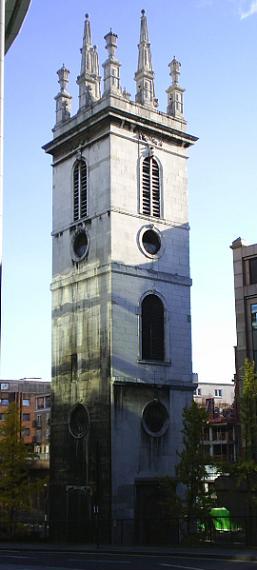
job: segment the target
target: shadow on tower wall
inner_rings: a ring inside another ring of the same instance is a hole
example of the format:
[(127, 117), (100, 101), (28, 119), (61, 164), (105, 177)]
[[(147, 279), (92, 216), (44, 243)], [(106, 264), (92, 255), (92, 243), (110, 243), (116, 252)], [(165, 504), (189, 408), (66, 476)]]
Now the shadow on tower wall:
[[(160, 543), (161, 539), (157, 531), (162, 516), (160, 512), (159, 481), (164, 475), (173, 475), (177, 450), (181, 445), (181, 416), (184, 405), (190, 400), (192, 393), (189, 381), (188, 389), (178, 376), (176, 388), (170, 386), (174, 380), (174, 349), (171, 345), (173, 338), (178, 350), (181, 339), (190, 325), (188, 318), (189, 302), (187, 313), (177, 292), (190, 286), (189, 275), (185, 274), (189, 264), (185, 263), (184, 238), (179, 239), (179, 233), (188, 229), (176, 227), (162, 232), (162, 238), (168, 248), (176, 240), (177, 258), (170, 270), (160, 258), (130, 268), (118, 260), (99, 275), (95, 275), (97, 295), (76, 299), (76, 284), (71, 285), (74, 290), (71, 295), (71, 300), (53, 311), (54, 332), (57, 348), (53, 371), (53, 392), (51, 438), (51, 450), (50, 519), (51, 535), (54, 540), (75, 540), (83, 542), (108, 542), (120, 540), (128, 542), (153, 542), (153, 528), (155, 528), (155, 540)], [(169, 350), (173, 350), (172, 363), (139, 363), (139, 346), (138, 309), (141, 295), (145, 292), (144, 287), (148, 290), (161, 290), (163, 296), (177, 293), (176, 299), (167, 299), (167, 307), (173, 306), (174, 314), (167, 317), (175, 325), (180, 318), (183, 322), (181, 336), (178, 328), (175, 339), (173, 333), (169, 335)], [(157, 437), (147, 433), (142, 422), (142, 416), (145, 405), (154, 400), (159, 400), (167, 409), (169, 416), (168, 428)], [(82, 437), (74, 437), (71, 428), (71, 415), (77, 404), (83, 404), (88, 410), (89, 422)], [(130, 279), (144, 284), (139, 296), (137, 285), (129, 293), (119, 290), (113, 291), (114, 272)], [(191, 345), (186, 356), (177, 354), (179, 362), (190, 359)], [(111, 324), (114, 311), (120, 315), (119, 322)], [(121, 350), (120, 337), (125, 338), (126, 349)], [(182, 376), (188, 374), (188, 366), (182, 369)], [(126, 521), (126, 529), (120, 522)]]

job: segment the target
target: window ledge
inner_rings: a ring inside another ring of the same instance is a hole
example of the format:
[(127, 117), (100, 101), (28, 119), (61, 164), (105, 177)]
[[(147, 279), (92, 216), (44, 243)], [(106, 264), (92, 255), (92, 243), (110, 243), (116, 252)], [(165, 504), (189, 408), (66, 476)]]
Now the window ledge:
[(148, 360), (138, 359), (138, 363), (141, 364), (146, 365), (169, 366), (171, 365), (171, 361), (169, 360), (162, 361), (158, 360)]

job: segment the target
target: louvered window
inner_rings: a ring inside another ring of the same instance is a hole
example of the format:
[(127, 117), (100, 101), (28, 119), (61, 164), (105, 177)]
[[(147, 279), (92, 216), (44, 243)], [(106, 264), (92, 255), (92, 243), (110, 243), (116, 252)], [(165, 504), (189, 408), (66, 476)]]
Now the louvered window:
[(141, 308), (141, 317), (142, 321), (141, 324), (142, 346), (142, 360), (152, 360), (163, 361), (165, 356), (164, 343), (164, 309), (162, 301), (157, 295), (149, 294), (143, 300)]
[(74, 221), (76, 221), (83, 217), (87, 216), (87, 166), (84, 160), (79, 160), (75, 165), (73, 173), (73, 189), (74, 209), (73, 211)]
[(142, 171), (142, 205), (141, 210), (143, 214), (160, 218), (160, 178), (159, 167), (157, 161), (152, 157), (148, 157), (143, 160)]

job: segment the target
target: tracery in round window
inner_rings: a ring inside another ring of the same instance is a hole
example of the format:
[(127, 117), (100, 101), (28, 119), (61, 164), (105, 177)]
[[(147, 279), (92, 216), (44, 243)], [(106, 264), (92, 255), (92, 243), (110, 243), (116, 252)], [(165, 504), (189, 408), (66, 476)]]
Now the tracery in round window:
[(169, 423), (169, 416), (168, 412), (166, 408), (159, 400), (155, 399), (147, 404), (144, 409), (142, 419), (143, 426), (146, 432), (150, 435), (155, 437), (159, 437), (165, 433), (168, 427)]
[(148, 229), (143, 233), (142, 238), (142, 244), (147, 253), (151, 254), (152, 255), (156, 255), (160, 249), (161, 245), (161, 241), (159, 236), (156, 231), (152, 229)]
[(82, 260), (87, 255), (88, 249), (88, 239), (86, 231), (83, 229), (77, 231), (73, 237), (72, 243), (73, 257), (77, 260)]
[(89, 415), (87, 409), (81, 404), (77, 404), (71, 411), (69, 421), (69, 430), (72, 436), (77, 439), (81, 439), (87, 435), (89, 428)]

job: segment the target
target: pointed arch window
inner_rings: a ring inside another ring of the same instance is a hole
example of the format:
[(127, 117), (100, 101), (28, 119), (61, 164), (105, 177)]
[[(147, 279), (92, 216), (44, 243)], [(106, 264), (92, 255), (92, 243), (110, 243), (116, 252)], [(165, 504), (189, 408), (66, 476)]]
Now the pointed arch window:
[(143, 299), (141, 307), (141, 320), (142, 318), (141, 326), (142, 360), (151, 360), (164, 361), (165, 355), (165, 351), (164, 347), (165, 343), (164, 332), (164, 307), (160, 298), (154, 294), (149, 294)]
[(159, 166), (155, 158), (151, 156), (147, 156), (143, 161), (142, 166), (142, 182), (141, 205), (141, 210), (143, 214), (155, 217), (160, 219), (160, 175)]
[(87, 182), (88, 178), (87, 173), (87, 166), (85, 160), (80, 160), (75, 163), (73, 174), (73, 212), (74, 222), (88, 215), (88, 201)]

